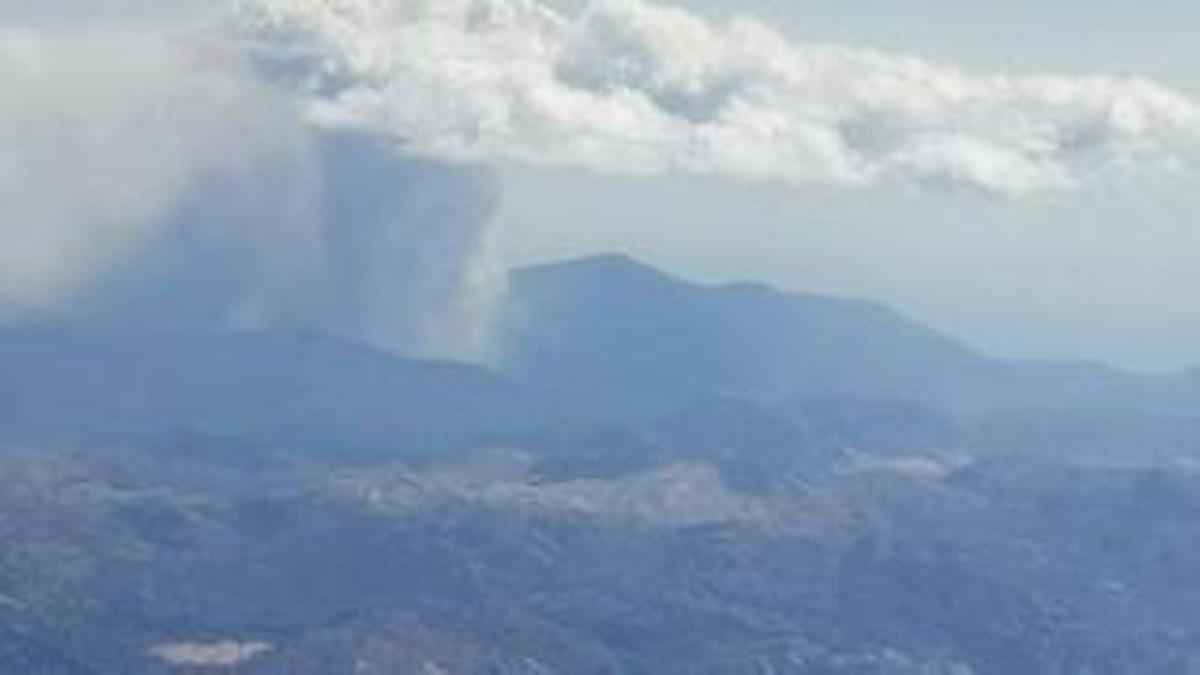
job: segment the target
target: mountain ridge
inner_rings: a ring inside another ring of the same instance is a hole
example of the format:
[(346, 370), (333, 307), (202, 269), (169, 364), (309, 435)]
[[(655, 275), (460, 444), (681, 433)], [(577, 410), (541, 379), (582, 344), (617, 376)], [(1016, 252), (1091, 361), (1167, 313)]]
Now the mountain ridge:
[(889, 399), (911, 399), (975, 417), (1043, 408), (1063, 412), (1119, 410), (1168, 415), (1189, 415), (1200, 406), (1200, 385), (1193, 373), (1141, 374), (1094, 361), (997, 358), (881, 304), (870, 301), (782, 291), (756, 283), (701, 284), (675, 277), (624, 255), (606, 254), (526, 267), (513, 272), (509, 299), (500, 319), (500, 370), (555, 388), (568, 382), (593, 384), (598, 399), (607, 388), (611, 398), (631, 397), (650, 407), (698, 395), (734, 395), (773, 399), (802, 392), (846, 394)]

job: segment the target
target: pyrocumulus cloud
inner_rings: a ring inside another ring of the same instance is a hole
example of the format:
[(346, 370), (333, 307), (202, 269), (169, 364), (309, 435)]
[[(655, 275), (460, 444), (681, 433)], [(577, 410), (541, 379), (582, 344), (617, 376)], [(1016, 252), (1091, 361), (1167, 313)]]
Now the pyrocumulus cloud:
[(1011, 196), (1070, 186), (1086, 174), (1128, 164), (1186, 157), (1200, 138), (1200, 107), (1186, 96), (1144, 79), (974, 75), (912, 58), (860, 48), (795, 44), (750, 18), (718, 22), (642, 0), (239, 0), (229, 34), (183, 37), (149, 29), (0, 30), (0, 318), (21, 321), (47, 316), (137, 326), (201, 327), (207, 329), (298, 327), (339, 334), (410, 353), (465, 356), (481, 344), (495, 278), (480, 273), (493, 187), (488, 168), (505, 163), (632, 174), (680, 174), (813, 188), (901, 183), (947, 185)]
[(676, 8), (638, 0), (243, 0), (240, 13), (266, 53), (305, 62), (316, 120), (388, 133), (412, 150), (448, 159), (512, 162), (638, 174), (673, 173), (810, 186), (868, 185), (891, 181), (956, 185), (1013, 195), (1071, 186), (1081, 174), (1142, 158), (1159, 159), (1200, 139), (1200, 106), (1158, 83), (1136, 78), (974, 75), (914, 58), (867, 49), (792, 43), (761, 23), (744, 17), (718, 24)]

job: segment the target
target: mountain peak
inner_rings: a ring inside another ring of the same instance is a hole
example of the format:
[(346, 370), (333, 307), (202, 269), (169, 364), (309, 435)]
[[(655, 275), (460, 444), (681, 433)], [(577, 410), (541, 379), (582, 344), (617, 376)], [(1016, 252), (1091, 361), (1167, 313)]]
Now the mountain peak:
[(515, 270), (514, 275), (517, 282), (534, 277), (542, 279), (553, 279), (565, 282), (584, 282), (603, 281), (607, 283), (629, 283), (663, 285), (691, 285), (629, 255), (620, 253), (605, 253), (580, 257), (559, 261), (533, 265)]

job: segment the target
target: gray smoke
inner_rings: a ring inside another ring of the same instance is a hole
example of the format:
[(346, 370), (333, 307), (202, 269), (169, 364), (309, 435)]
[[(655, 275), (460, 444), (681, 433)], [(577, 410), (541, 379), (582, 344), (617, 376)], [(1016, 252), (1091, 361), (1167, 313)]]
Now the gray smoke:
[(240, 0), (234, 30), (218, 37), (166, 38), (150, 30), (0, 30), (0, 314), (13, 322), (60, 318), (143, 328), (300, 328), (335, 333), (406, 353), (462, 357), (478, 350), (497, 283), (485, 273), (486, 225), (495, 194), (487, 167), (498, 161), (630, 173), (676, 173), (801, 186), (854, 187), (889, 181), (962, 186), (1008, 195), (1065, 187), (1098, 168), (1190, 154), (1200, 137), (1200, 105), (1148, 80), (1103, 77), (972, 75), (912, 58), (857, 48), (796, 44), (749, 19), (718, 24), (647, 0)]
[(142, 329), (193, 329), (294, 328), (335, 333), (406, 353), (469, 357), (481, 339), (490, 279), (480, 277), (484, 229), (493, 201), (492, 181), (484, 170), (407, 156), (374, 137), (322, 130), (305, 122), (293, 100), (268, 85), (228, 44), (167, 41), (144, 35), (107, 32), (9, 33), (0, 37), (0, 202), (6, 206), (0, 227), (0, 309), (11, 322), (56, 317)]
[(493, 274), (486, 264), (486, 226), (495, 201), (494, 182), (485, 170), (404, 156), (378, 137), (332, 132), (322, 134), (318, 144), (325, 199), (322, 206), (325, 260), (330, 264), (322, 277), (320, 323), (328, 329), (380, 345), (398, 346), (427, 355), (464, 357), (477, 354), (486, 337), (488, 308), (500, 289), (500, 274)]

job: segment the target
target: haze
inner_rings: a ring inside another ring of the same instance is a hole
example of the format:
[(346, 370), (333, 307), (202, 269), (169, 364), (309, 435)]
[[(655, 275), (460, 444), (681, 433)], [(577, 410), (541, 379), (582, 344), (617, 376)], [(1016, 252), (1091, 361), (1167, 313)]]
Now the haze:
[[(500, 208), (491, 236), (502, 263), (513, 265), (599, 251), (626, 251), (679, 273), (706, 279), (755, 279), (788, 288), (879, 300), (998, 355), (1099, 359), (1134, 368), (1173, 369), (1200, 363), (1200, 318), (1188, 291), (1200, 281), (1192, 253), (1200, 244), (1200, 230), (1194, 224), (1198, 183), (1193, 167), (1148, 167), (1118, 178), (1106, 176), (1079, 189), (1017, 201), (889, 185), (850, 192), (800, 191), (746, 186), (703, 179), (605, 177), (571, 171), (503, 169)], [(1188, 3), (1160, 0), (1146, 5), (1098, 8), (1075, 0), (950, 7), (925, 0), (872, 3), (688, 0), (686, 4), (711, 15), (754, 14), (796, 39), (899, 50), (972, 71), (1100, 73), (1147, 76), (1187, 94), (1200, 94), (1200, 48), (1185, 34), (1200, 12)], [(0, 3), (0, 17), (14, 24), (85, 24), (103, 20), (132, 21), (188, 18), (202, 23), (217, 3), (197, 1), (92, 0), (88, 2), (6, 0)]]

